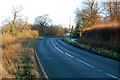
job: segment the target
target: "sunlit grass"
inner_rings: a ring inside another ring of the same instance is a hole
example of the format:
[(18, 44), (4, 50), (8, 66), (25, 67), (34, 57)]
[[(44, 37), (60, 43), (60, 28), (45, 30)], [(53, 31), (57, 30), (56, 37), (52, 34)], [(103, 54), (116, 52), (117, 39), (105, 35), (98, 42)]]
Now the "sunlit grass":
[(22, 39), (18, 39), (18, 40), (13, 42), (12, 44), (8, 44), (4, 45), (3, 49), (2, 50), (2, 75), (3, 78), (16, 78), (14, 77), (19, 78), (40, 78), (40, 75), (38, 71), (36, 62), (34, 52), (34, 48), (35, 42), (39, 39), (35, 38), (24, 38)]
[(119, 21), (115, 20), (114, 21), (110, 21), (103, 23), (102, 23), (95, 25), (91, 26), (93, 27), (85, 28), (84, 31), (87, 30), (97, 29), (110, 28), (116, 29), (120, 27), (118, 27), (119, 25)]

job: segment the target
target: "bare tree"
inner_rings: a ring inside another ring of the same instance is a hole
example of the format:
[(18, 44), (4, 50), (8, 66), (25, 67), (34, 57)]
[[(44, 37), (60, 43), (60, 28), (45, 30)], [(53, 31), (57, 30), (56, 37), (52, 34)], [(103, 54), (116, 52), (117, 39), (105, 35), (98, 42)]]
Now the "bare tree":
[(77, 26), (79, 26), (83, 28), (84, 27), (89, 27), (99, 22), (97, 21), (100, 21), (100, 14), (99, 16), (101, 6), (99, 6), (98, 2), (95, 0), (86, 0), (88, 1), (84, 1), (85, 8), (81, 10), (77, 9), (76, 10), (75, 15), (76, 13), (76, 20)]
[(12, 13), (14, 17), (13, 21), (12, 22), (11, 30), (13, 37), (14, 35), (14, 30), (16, 19), (17, 17), (21, 17), (20, 16), (18, 13), (22, 11), (22, 7), (16, 8), (13, 7), (13, 9)]
[(104, 8), (103, 9), (105, 10), (106, 18), (108, 18), (108, 20), (118, 20), (119, 13), (119, 9), (118, 8), (120, 4), (118, 1), (119, 0), (109, 0), (108, 2), (104, 2), (103, 5)]
[(117, 0), (113, 2), (114, 8), (114, 19), (117, 20), (118, 20), (118, 10), (119, 12), (118, 7), (119, 4), (120, 5), (119, 3), (118, 5), (118, 1), (119, 0)]
[(120, 22), (120, 0), (118, 3), (118, 19)]
[(88, 19), (90, 24), (90, 26), (94, 25), (99, 17), (98, 13), (101, 13), (99, 11), (101, 7), (102, 6), (99, 6), (98, 2), (95, 0), (88, 0), (85, 2), (83, 3), (87, 6), (86, 11), (87, 9), (87, 15), (89, 15)]

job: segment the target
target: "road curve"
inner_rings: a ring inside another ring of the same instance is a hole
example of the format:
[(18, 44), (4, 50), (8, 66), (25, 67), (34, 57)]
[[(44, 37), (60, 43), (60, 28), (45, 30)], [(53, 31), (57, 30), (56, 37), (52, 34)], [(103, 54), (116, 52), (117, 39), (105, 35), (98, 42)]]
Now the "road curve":
[(83, 50), (77, 48), (70, 45), (66, 43), (61, 40), (63, 38), (59, 37), (57, 38), (48, 38), (40, 39), (36, 45), (36, 50), (38, 59), (40, 62), (40, 66), (42, 66), (42, 70), (45, 76), (47, 76), (44, 78), (98, 78), (96, 79), (101, 78), (99, 79), (103, 78), (108, 79), (114, 78), (112, 79), (120, 80), (120, 62), (115, 61), (110, 59), (93, 54)]

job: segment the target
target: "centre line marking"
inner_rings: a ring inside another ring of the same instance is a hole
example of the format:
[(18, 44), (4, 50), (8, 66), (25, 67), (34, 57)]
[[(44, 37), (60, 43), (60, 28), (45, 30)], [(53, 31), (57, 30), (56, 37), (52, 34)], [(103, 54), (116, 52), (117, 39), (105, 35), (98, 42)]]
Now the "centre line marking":
[(96, 68), (95, 67), (81, 60), (77, 58), (75, 58), (76, 60), (87, 65), (88, 66), (92, 68)]
[[(52, 44), (56, 49), (62, 53), (64, 53), (68, 56), (74, 58), (78, 61), (82, 63), (87, 65), (88, 66), (92, 68), (96, 68), (95, 67), (79, 59), (74, 57), (74, 56), (71, 55), (65, 52), (64, 52), (57, 47), (52, 41), (52, 39), (50, 39), (50, 40)], [(115, 78), (119, 80), (120, 80), (120, 78), (119, 78), (107, 73), (104, 73), (107, 75), (113, 78)], [(97, 71), (103, 71), (99, 69), (98, 69)]]
[(52, 41), (51, 39), (51, 41), (52, 45), (59, 51), (62, 53), (65, 53), (59, 49)]
[(110, 74), (106, 73), (106, 75), (110, 76), (119, 80), (120, 80), (120, 78), (114, 76)]
[[(66, 55), (76, 59), (78, 61), (82, 63), (87, 65), (88, 66), (92, 68), (96, 68), (95, 67), (79, 59), (74, 57), (74, 56), (71, 55), (65, 52)], [(50, 40), (52, 44), (56, 49), (62, 53), (65, 53), (59, 49), (52, 41), (52, 39)]]
[(65, 54), (73, 58), (75, 58), (73, 56), (65, 52)]
[(99, 70), (96, 71), (103, 71), (101, 70), (97, 69)]

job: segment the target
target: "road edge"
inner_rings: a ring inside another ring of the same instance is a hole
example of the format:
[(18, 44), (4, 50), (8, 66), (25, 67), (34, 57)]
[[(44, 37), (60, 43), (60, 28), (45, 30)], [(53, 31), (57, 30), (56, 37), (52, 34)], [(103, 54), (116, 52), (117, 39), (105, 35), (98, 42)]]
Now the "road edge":
[(68, 44), (75, 47), (80, 49), (94, 54), (99, 56), (107, 58), (107, 59), (116, 61), (120, 62), (120, 59), (118, 58), (112, 57), (109, 55), (104, 54), (100, 53), (96, 50), (97, 51), (88, 50), (87, 48), (83, 48), (79, 45), (74, 44), (74, 42), (70, 41), (68, 42), (64, 40), (64, 38), (61, 40)]
[(36, 46), (39, 40), (42, 40), (39, 38), (34, 45), (34, 50), (35, 58), (37, 63), (38, 71), (42, 74), (39, 74), (43, 76), (40, 76), (46, 79), (46, 80), (50, 80), (49, 79), (41, 63), (36, 51)]

